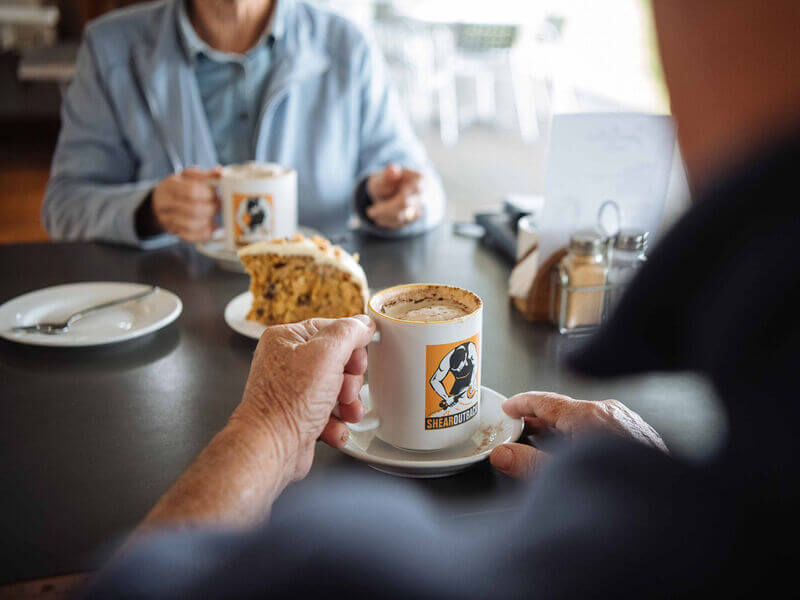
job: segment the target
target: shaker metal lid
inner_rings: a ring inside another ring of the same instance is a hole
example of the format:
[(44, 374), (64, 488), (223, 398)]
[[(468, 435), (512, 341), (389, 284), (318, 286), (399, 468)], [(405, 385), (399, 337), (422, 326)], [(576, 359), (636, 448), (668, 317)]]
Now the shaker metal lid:
[(586, 255), (599, 253), (603, 251), (605, 247), (605, 238), (598, 232), (591, 230), (581, 230), (573, 233), (570, 237), (570, 250), (580, 254)]
[(615, 248), (620, 250), (635, 251), (644, 249), (646, 247), (649, 233), (645, 231), (635, 230), (621, 230), (615, 238), (614, 245)]

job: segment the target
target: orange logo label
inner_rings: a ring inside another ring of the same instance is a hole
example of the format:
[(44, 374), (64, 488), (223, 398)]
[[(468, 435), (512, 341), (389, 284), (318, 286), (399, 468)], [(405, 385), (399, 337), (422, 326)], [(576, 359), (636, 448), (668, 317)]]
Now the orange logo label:
[(232, 197), (233, 205), (235, 239), (246, 242), (271, 237), (273, 229), (273, 199), (271, 195), (258, 196), (234, 193)]
[(477, 394), (480, 382), (479, 336), (476, 334), (470, 338), (458, 342), (426, 346), (426, 370), (427, 378), (425, 392), (426, 403), (425, 414), (425, 430), (441, 429), (459, 425), (475, 417), (478, 413)]

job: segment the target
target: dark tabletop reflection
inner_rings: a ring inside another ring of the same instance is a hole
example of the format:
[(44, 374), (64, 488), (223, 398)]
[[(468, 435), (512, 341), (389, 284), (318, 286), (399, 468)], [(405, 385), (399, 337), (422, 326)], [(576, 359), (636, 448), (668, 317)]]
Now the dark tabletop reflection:
[[(42, 287), (84, 281), (126, 281), (158, 285), (180, 296), (184, 310), (177, 322), (154, 334), (117, 345), (80, 349), (33, 348), (2, 341), (0, 350), (0, 513), (14, 517), (3, 522), (0, 549), (0, 583), (92, 568), (100, 559), (90, 551), (135, 525), (172, 482), (223, 425), (241, 398), (256, 342), (230, 330), (222, 314), (227, 303), (248, 288), (247, 275), (227, 272), (186, 244), (148, 252), (100, 243), (0, 245), (0, 302)], [(550, 326), (525, 322), (512, 307), (506, 295), (510, 266), (473, 239), (455, 237), (447, 223), (426, 235), (404, 240), (381, 240), (352, 232), (343, 243), (345, 248), (359, 253), (372, 289), (408, 282), (436, 282), (469, 288), (484, 299), (483, 384), (505, 395), (531, 389), (555, 390), (582, 398), (617, 397), (656, 425), (670, 444), (670, 423), (684, 431), (693, 422), (699, 440), (710, 408), (682, 389), (680, 395), (656, 376), (631, 383), (607, 382), (601, 385), (574, 377), (560, 365), (562, 359), (579, 341), (558, 336)], [(444, 519), (514, 510), (518, 485), (483, 462), (464, 472), (442, 479), (409, 480), (408, 484), (423, 491)], [(310, 480), (341, 469), (368, 480), (391, 477), (319, 443)], [(680, 406), (679, 420), (668, 407), (678, 397), (690, 398)]]
[(28, 346), (0, 339), (0, 362), (12, 370), (42, 374), (45, 369), (48, 376), (65, 374), (76, 377), (97, 375), (140, 368), (157, 361), (170, 354), (177, 347), (180, 335), (178, 326), (173, 324), (163, 329), (139, 338), (116, 344), (81, 348)]

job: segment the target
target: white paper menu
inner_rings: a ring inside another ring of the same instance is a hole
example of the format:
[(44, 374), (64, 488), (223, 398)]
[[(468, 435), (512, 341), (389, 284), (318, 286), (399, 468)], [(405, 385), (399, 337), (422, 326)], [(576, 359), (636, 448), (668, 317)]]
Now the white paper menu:
[(580, 229), (597, 229), (599, 205), (608, 200), (615, 200), (621, 211), (621, 228), (633, 228), (656, 233), (660, 224), (669, 180), (675, 142), (674, 128), (671, 117), (659, 115), (601, 113), (556, 115), (553, 119), (545, 184), (545, 204), (539, 220), (539, 257), (542, 262), (559, 248), (567, 245), (571, 233)]

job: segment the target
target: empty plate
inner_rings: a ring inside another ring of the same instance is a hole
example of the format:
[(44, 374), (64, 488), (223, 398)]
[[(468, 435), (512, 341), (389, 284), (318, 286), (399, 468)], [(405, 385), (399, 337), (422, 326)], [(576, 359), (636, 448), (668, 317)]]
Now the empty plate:
[(13, 327), (30, 325), (39, 322), (49, 322), (62, 321), (72, 314), (90, 307), (144, 291), (151, 287), (147, 284), (111, 282), (87, 282), (61, 285), (42, 289), (16, 297), (0, 306), (0, 337), (19, 343), (43, 346), (78, 347), (118, 343), (145, 335), (167, 326), (179, 316), (182, 310), (181, 300), (172, 292), (159, 288), (153, 293), (143, 298), (108, 308), (77, 321), (64, 333), (50, 335), (42, 333), (12, 331)]

